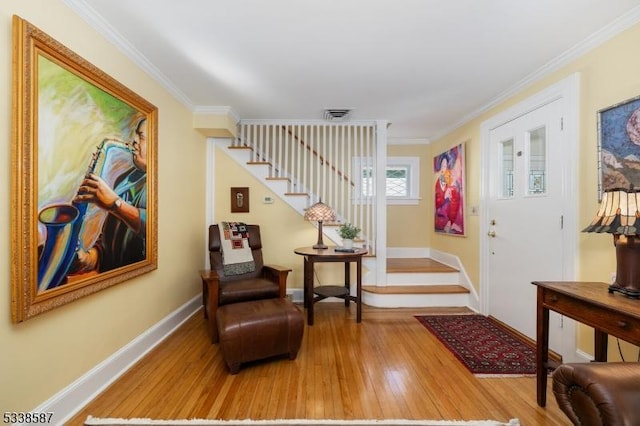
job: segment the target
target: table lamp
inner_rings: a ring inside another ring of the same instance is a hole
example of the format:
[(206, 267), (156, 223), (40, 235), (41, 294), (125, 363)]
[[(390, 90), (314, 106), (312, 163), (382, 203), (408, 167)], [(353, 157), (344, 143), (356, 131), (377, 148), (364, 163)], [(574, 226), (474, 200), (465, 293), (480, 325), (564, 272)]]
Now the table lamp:
[(305, 211), (304, 219), (308, 221), (318, 221), (318, 238), (317, 243), (312, 247), (315, 249), (326, 249), (329, 247), (323, 243), (323, 221), (336, 221), (336, 214), (329, 206), (323, 203), (321, 197), (318, 202), (314, 204)]
[(604, 192), (601, 205), (591, 224), (585, 228), (583, 232), (608, 233), (613, 234), (614, 245), (616, 249), (616, 279), (609, 287), (609, 292), (619, 292), (631, 298), (640, 298), (640, 213), (638, 209), (640, 205), (640, 192), (633, 189), (615, 189)]

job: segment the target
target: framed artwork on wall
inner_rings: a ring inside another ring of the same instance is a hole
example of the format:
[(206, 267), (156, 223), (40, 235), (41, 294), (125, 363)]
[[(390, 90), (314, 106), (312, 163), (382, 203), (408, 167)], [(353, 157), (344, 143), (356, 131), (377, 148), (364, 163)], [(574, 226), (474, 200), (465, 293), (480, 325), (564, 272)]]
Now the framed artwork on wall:
[(157, 108), (25, 20), (13, 16), (13, 115), (12, 119), (11, 246), (12, 320), (19, 322), (157, 268)]
[(435, 232), (448, 235), (465, 236), (464, 202), (465, 198), (465, 169), (464, 144), (460, 144), (434, 157), (433, 167), (434, 177), (434, 228)]
[(232, 187), (230, 191), (231, 200), (231, 213), (249, 213), (249, 187)]
[(598, 111), (598, 138), (599, 160), (599, 193), (600, 199), (603, 192), (614, 189), (629, 189), (640, 190), (640, 96), (638, 96)]

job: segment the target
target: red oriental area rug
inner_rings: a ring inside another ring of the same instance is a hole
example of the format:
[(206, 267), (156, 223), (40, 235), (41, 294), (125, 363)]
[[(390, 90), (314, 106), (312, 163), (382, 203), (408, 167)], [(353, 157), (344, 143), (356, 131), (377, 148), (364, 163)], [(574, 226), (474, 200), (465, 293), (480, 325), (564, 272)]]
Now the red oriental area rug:
[(535, 354), (535, 347), (507, 330), (490, 318), (480, 315), (435, 315), (431, 316), (415, 316), (418, 320), (444, 344), (473, 374), (490, 376), (497, 375), (535, 375), (536, 371)]

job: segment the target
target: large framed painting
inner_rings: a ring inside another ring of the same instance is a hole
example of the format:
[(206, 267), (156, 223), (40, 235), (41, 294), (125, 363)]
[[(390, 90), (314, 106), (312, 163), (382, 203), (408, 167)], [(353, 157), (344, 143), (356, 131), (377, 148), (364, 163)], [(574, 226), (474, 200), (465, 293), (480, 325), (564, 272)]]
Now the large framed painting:
[(640, 190), (640, 97), (636, 97), (598, 111), (598, 136), (599, 158), (599, 193), (614, 189), (627, 189)]
[(11, 246), (12, 320), (19, 322), (157, 268), (157, 108), (25, 20), (13, 16), (13, 94), (11, 188)]
[(461, 236), (465, 236), (465, 185), (465, 167), (464, 144), (460, 144), (434, 157), (433, 167), (434, 177), (434, 228), (435, 232), (443, 234)]

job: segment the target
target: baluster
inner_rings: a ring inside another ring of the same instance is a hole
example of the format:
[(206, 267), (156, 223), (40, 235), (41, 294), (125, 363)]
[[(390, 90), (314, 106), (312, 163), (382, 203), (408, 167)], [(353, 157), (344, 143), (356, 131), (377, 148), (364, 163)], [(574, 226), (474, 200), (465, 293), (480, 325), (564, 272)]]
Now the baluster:
[(302, 136), (303, 140), (302, 163), (302, 169), (301, 184), (302, 188), (308, 191), (308, 177), (307, 173), (308, 151), (308, 125), (303, 125)]
[[(367, 199), (366, 208), (366, 218), (365, 225), (361, 227), (367, 230), (365, 235), (370, 235), (372, 227), (372, 216), (374, 205), (373, 198), (369, 198), (371, 199)], [(375, 177), (377, 176), (377, 171), (375, 165), (375, 161), (373, 161), (372, 138), (372, 132), (371, 128), (368, 128), (366, 133), (367, 141), (366, 145), (367, 147), (367, 157), (372, 159), (371, 160), (372, 173), (374, 177), (373, 181), (375, 181)], [(364, 237), (365, 232), (363, 232)]]

